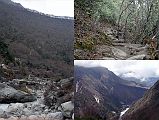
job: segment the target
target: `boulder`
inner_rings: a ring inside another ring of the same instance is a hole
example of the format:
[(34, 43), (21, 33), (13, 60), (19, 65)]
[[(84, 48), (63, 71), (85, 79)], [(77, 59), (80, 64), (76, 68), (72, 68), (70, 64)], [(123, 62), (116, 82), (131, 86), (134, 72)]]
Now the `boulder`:
[(112, 48), (112, 52), (116, 58), (125, 59), (127, 57), (127, 53), (117, 48), (113, 47)]
[(126, 41), (123, 39), (115, 39), (114, 38), (113, 43), (124, 43)]
[(39, 120), (39, 117), (35, 115), (32, 115), (28, 117), (28, 120)]
[(26, 115), (28, 116), (32, 114), (33, 113), (29, 110), (27, 109), (29, 108), (24, 108), (23, 111), (23, 113), (21, 114)]
[(46, 119), (47, 120), (63, 120), (63, 114), (60, 112), (54, 112), (56, 113), (51, 113), (47, 114)]
[(27, 120), (27, 116), (22, 115), (20, 119), (18, 120)]
[(108, 35), (109, 39), (114, 40), (112, 41), (116, 41), (119, 40), (112, 35)]
[(19, 102), (22, 103), (27, 102), (31, 102), (36, 100), (36, 97), (34, 95), (27, 93), (17, 90), (12, 87), (9, 86), (5, 84), (0, 83), (0, 103), (15, 103)]
[(73, 78), (66, 78), (68, 79), (63, 79), (56, 83), (51, 83), (46, 90), (44, 94), (44, 101), (45, 105), (46, 105), (53, 108), (55, 107), (56, 110), (61, 104), (62, 103), (69, 101), (73, 99), (73, 95), (75, 94), (72, 93), (73, 89)]
[(72, 88), (73, 84), (73, 79), (74, 81), (73, 77), (69, 78), (60, 80), (60, 83), (59, 81), (61, 88), (65, 89), (70, 88)]
[(0, 108), (1, 110), (6, 112), (9, 106), (9, 104), (0, 104)]
[(6, 120), (18, 120), (20, 118), (16, 117), (11, 116), (11, 117)]
[(39, 120), (46, 120), (45, 117), (46, 119), (46, 114), (42, 114), (39, 116)]
[(62, 110), (64, 114), (64, 116), (72, 118), (70, 117), (72, 117), (71, 113), (72, 114), (74, 107), (73, 103), (71, 102), (73, 101), (69, 101), (69, 102), (62, 103), (61, 106)]
[(1, 108), (0, 110), (0, 116), (1, 118), (4, 114), (4, 112)]
[(19, 116), (21, 116), (22, 112), (24, 108), (24, 105), (21, 103), (13, 103), (11, 104), (10, 104), (7, 110), (7, 113), (13, 114)]

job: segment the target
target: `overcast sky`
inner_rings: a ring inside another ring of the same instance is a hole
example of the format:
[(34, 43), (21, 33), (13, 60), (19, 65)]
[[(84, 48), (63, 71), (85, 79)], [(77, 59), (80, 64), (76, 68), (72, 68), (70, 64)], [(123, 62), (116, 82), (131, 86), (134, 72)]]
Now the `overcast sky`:
[(124, 74), (125, 76), (134, 77), (141, 79), (149, 77), (159, 77), (159, 61), (152, 61), (154, 60), (150, 61), (138, 60), (137, 61), (131, 60), (127, 61), (129, 60), (124, 61), (126, 60), (113, 60), (115, 61), (111, 60), (76, 60), (75, 63), (75, 65), (78, 65), (87, 67), (91, 67), (100, 66), (105, 67), (112, 71), (116, 74), (118, 75), (120, 74)]
[(47, 14), (49, 14), (57, 16), (68, 16), (73, 17), (74, 15), (74, 0), (12, 0), (12, 1), (20, 3), (23, 7), (31, 9)]

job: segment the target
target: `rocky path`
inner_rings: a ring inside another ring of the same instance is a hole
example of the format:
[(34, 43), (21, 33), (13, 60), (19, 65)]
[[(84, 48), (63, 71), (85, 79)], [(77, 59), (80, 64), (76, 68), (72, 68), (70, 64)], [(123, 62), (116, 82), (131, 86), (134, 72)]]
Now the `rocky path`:
[[(110, 46), (104, 45), (100, 46), (96, 46), (96, 50), (97, 54), (101, 55), (100, 56), (99, 59), (110, 60), (143, 60), (147, 55), (146, 49), (145, 47), (138, 44), (131, 44), (127, 43), (124, 43), (120, 44), (112, 44), (115, 46)], [(137, 46), (139, 47), (136, 47)]]
[(123, 34), (122, 32), (118, 38), (117, 37), (117, 30), (115, 30), (115, 28), (110, 25), (101, 25), (102, 27), (98, 29), (102, 30), (100, 31), (106, 35), (108, 40), (105, 40), (109, 43), (103, 43), (99, 45), (94, 45), (94, 47), (92, 51), (91, 51), (84, 49), (75, 49), (74, 53), (75, 57), (75, 59), (93, 59), (100, 60), (98, 59), (105, 60), (139, 60), (150, 59), (150, 57), (148, 54), (148, 45), (144, 46), (140, 44), (133, 44), (129, 42), (128, 41), (130, 40), (125, 41), (123, 38)]
[(119, 38), (120, 39), (115, 38), (114, 31), (116, 31), (112, 28), (106, 27), (103, 32), (112, 40), (112, 46), (104, 45), (97, 45), (96, 48), (96, 53), (98, 54), (96, 58), (96, 59), (113, 60), (142, 60), (146, 58), (148, 58), (147, 51), (147, 46), (144, 46), (140, 44), (135, 44), (127, 43), (127, 42), (123, 40), (125, 39)]

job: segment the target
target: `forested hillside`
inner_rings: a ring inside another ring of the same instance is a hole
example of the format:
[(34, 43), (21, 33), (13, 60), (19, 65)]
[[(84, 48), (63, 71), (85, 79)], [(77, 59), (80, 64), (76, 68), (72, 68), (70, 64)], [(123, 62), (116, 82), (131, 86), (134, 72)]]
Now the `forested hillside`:
[(75, 59), (86, 59), (84, 58), (91, 59), (97, 58), (104, 59), (158, 59), (158, 50), (159, 32), (158, 34), (159, 28), (159, 0), (97, 0), (93, 1), (83, 0), (81, 1), (75, 0), (75, 29), (76, 33), (75, 38), (76, 38), (75, 47), (76, 48), (75, 55)]
[[(56, 18), (50, 17), (40, 13), (25, 9), (19, 4), (14, 3), (9, 0), (5, 1), (6, 0), (0, 0), (0, 43), (1, 41), (0, 48), (1, 56), (7, 60), (16, 60), (21, 63), (27, 74), (33, 74), (38, 76), (47, 77), (52, 77), (57, 75), (66, 77), (70, 76), (71, 72), (71, 67), (73, 63), (72, 61), (73, 57), (72, 52), (73, 54), (73, 45), (71, 44), (73, 41), (73, 20), (67, 19)], [(0, 58), (0, 64), (5, 62)]]

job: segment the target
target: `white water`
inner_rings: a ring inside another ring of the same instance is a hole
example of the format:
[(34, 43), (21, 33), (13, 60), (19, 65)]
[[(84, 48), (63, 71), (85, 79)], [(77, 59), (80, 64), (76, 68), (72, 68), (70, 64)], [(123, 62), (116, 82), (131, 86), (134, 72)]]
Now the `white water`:
[(127, 108), (121, 112), (119, 120), (123, 120), (120, 118), (130, 109), (128, 108)]

